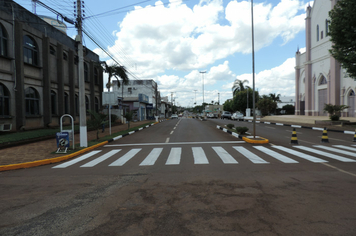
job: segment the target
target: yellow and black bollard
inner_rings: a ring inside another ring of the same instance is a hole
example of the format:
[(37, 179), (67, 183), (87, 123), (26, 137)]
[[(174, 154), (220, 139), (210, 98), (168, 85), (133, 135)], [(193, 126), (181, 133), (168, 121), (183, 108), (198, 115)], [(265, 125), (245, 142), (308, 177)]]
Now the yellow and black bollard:
[(326, 126), (323, 131), (322, 138), (321, 142), (324, 143), (329, 143), (327, 132)]
[(296, 130), (294, 127), (293, 130), (291, 140), (291, 144), (298, 144), (298, 141), (297, 137)]
[(353, 137), (353, 142), (356, 142), (356, 131), (355, 129), (354, 139)]

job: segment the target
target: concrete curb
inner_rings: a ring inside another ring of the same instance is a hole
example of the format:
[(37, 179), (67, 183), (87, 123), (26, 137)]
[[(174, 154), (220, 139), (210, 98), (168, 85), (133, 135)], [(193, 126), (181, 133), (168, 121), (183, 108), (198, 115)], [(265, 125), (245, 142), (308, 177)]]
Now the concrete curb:
[[(304, 128), (308, 129), (317, 130), (321, 131), (325, 129), (324, 128), (316, 127), (303, 126), (299, 125), (294, 125), (279, 123), (270, 122), (264, 121), (266, 122), (260, 121), (256, 121), (257, 124), (268, 124), (281, 126), (285, 126), (295, 128)], [(354, 131), (346, 131), (338, 130), (328, 129), (328, 131), (335, 132), (337, 132), (347, 134), (353, 134), (356, 132)], [(244, 120), (244, 122), (248, 122), (252, 123), (252, 120)]]
[(0, 172), (3, 171), (13, 170), (20, 169), (35, 167), (50, 164), (59, 162), (64, 161), (82, 154), (86, 152), (90, 151), (98, 147), (103, 146), (108, 143), (117, 140), (121, 138), (139, 131), (145, 128), (152, 126), (161, 122), (163, 122), (163, 120), (159, 120), (161, 121), (153, 123), (152, 124), (127, 133), (116, 137), (107, 141), (102, 142), (98, 144), (88, 147), (74, 153), (67, 155), (59, 157), (41, 160), (30, 162), (14, 164), (0, 166)]
[(269, 143), (269, 140), (261, 137), (258, 137), (262, 139), (263, 140), (253, 140), (249, 138), (245, 137), (242, 136), (234, 132), (230, 131), (225, 128), (221, 127), (222, 126), (217, 125), (217, 128), (234, 136), (243, 140), (248, 143), (259, 144), (265, 144)]

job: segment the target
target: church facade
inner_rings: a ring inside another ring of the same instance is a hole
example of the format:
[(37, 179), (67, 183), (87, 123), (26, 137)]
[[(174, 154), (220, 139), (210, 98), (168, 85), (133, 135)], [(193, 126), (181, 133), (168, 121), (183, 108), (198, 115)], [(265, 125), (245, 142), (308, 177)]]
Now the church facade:
[(299, 49), (296, 54), (295, 80), (296, 98), (295, 115), (318, 116), (327, 116), (328, 114), (323, 111), (325, 104), (342, 105), (346, 105), (350, 107), (342, 112), (342, 116), (347, 117), (356, 117), (356, 80), (349, 77), (345, 70), (338, 61), (333, 58), (329, 52), (332, 46), (328, 33), (330, 21), (329, 12), (335, 5), (338, 0), (315, 0), (313, 6), (307, 8), (305, 23), (306, 37), (306, 51), (300, 54)]

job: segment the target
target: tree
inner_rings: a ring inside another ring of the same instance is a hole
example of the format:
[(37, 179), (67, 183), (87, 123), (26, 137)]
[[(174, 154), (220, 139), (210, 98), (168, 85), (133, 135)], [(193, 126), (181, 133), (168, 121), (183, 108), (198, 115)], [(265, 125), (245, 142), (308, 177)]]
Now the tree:
[[(249, 105), (248, 103), (249, 108), (252, 108), (253, 106), (253, 90), (250, 88), (245, 89), (245, 90), (237, 92), (230, 103), (225, 102), (224, 105), (224, 110), (233, 112), (238, 111), (245, 112), (245, 111), (247, 107), (247, 92), (249, 95)], [(257, 102), (259, 99), (258, 91), (255, 91), (255, 101)]]
[(332, 48), (330, 52), (334, 58), (342, 64), (342, 67), (346, 69), (350, 77), (356, 79), (356, 18), (356, 0), (339, 0), (333, 9), (329, 12), (330, 20), (331, 18), (328, 35), (330, 36), (330, 39), (333, 43)]
[(119, 78), (121, 78), (123, 82), (123, 84), (128, 84), (129, 80), (128, 75), (128, 73), (125, 67), (120, 65), (118, 66), (108, 66), (105, 61), (104, 64), (104, 69), (105, 73), (108, 73), (108, 82), (106, 86), (107, 87), (109, 92), (112, 85), (111, 82), (111, 78), (114, 77), (117, 79), (117, 84), (118, 88), (119, 88), (121, 84), (120, 83)]
[(286, 112), (286, 114), (293, 115), (291, 114), (295, 114), (295, 106), (290, 104), (286, 104), (288, 105), (284, 105), (282, 108), (282, 110), (285, 110)]
[(265, 116), (269, 114), (275, 110), (276, 110), (277, 106), (277, 102), (274, 101), (270, 98), (263, 98), (259, 100), (256, 105), (257, 107), (261, 112), (263, 116)]
[(133, 117), (133, 111), (129, 111), (131, 112), (127, 112), (124, 116), (124, 117), (128, 123), (128, 129), (130, 129), (130, 122), (132, 121)]
[(338, 121), (341, 115), (341, 111), (350, 107), (346, 105), (339, 105), (325, 104), (324, 108), (324, 112), (325, 111), (329, 113), (329, 118), (334, 121)]
[(247, 88), (249, 88), (247, 85), (245, 89), (244, 83), (248, 83), (248, 80), (243, 80), (243, 81), (238, 79), (237, 78), (234, 82), (232, 89), (233, 93), (233, 96), (235, 96), (237, 92), (242, 91), (243, 91)]
[(88, 127), (90, 127), (96, 130), (97, 130), (97, 139), (99, 139), (99, 129), (103, 127), (101, 126), (104, 125), (107, 123), (107, 116), (106, 114), (98, 113), (94, 111), (90, 110), (87, 111), (91, 114), (91, 119), (87, 121), (88, 125)]
[(274, 94), (270, 93), (269, 96), (272, 100), (272, 101), (277, 102), (281, 102), (280, 97), (282, 95), (278, 94), (276, 96), (275, 92)]

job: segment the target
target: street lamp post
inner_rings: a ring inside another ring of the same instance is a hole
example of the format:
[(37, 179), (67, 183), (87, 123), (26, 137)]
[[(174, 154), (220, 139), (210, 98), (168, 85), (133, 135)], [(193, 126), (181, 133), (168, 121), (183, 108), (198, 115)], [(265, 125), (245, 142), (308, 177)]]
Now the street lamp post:
[(204, 115), (204, 120), (205, 118), (205, 113), (204, 98), (204, 73), (206, 73), (206, 71), (200, 71), (200, 72), (202, 75), (202, 80), (203, 84), (202, 82), (203, 92), (203, 105), (202, 103), (204, 111), (204, 113), (203, 111)]
[(194, 103), (196, 106), (196, 94), (197, 90), (193, 90), (195, 91), (195, 103)]
[(256, 135), (256, 120), (255, 103), (255, 66), (254, 49), (254, 29), (253, 12), (253, 0), (251, 0), (251, 17), (252, 35), (252, 57), (253, 81), (253, 135), (254, 139)]

